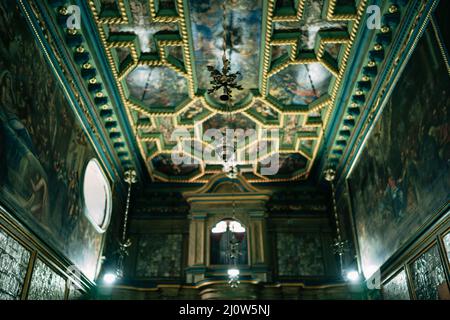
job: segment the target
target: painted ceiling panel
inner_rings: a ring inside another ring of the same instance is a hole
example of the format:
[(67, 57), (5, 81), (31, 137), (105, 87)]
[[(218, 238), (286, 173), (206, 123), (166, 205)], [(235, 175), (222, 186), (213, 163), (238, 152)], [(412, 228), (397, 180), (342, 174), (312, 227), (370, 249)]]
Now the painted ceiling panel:
[[(226, 7), (225, 22), (229, 34), (227, 46), (227, 53), (231, 63), (231, 69), (240, 71), (242, 75), (240, 83), (244, 88), (243, 92), (239, 92), (233, 97), (237, 102), (247, 95), (249, 89), (258, 88), (259, 73), (255, 72), (260, 66), (260, 56), (262, 21), (262, 0), (231, 0), (225, 2)], [(206, 66), (210, 65), (218, 68), (222, 68), (223, 43), (224, 30), (223, 26), (224, 20), (223, 0), (189, 0), (192, 34), (194, 46), (194, 53), (198, 87), (205, 90), (209, 88), (210, 76)]]
[(203, 132), (205, 132), (209, 129), (217, 129), (224, 133), (225, 133), (226, 129), (241, 129), (245, 130), (250, 129), (256, 129), (256, 124), (243, 114), (235, 114), (230, 117), (226, 115), (218, 114), (209, 119), (203, 123)]
[(180, 177), (178, 176), (185, 177), (194, 174), (200, 170), (200, 166), (197, 164), (185, 164), (181, 165), (175, 164), (171, 158), (171, 154), (160, 154), (151, 160), (153, 168), (167, 178), (171, 176)]
[(173, 109), (185, 101), (189, 100), (188, 83), (185, 77), (181, 76), (177, 72), (165, 67), (157, 67), (151, 68), (147, 66), (140, 66), (133, 70), (126, 79), (126, 84), (130, 94), (130, 98), (140, 104), (150, 109), (153, 108), (161, 108), (168, 107)]
[[(120, 33), (131, 33), (138, 37), (141, 52), (149, 53), (157, 51), (155, 39), (154, 37), (157, 32), (168, 31), (178, 32), (178, 25), (175, 23), (166, 23), (162, 24), (158, 23), (152, 23), (150, 16), (150, 11), (147, 0), (129, 0), (129, 7), (131, 14), (131, 23), (120, 25), (109, 25), (109, 31), (111, 34)], [(173, 3), (172, 1), (168, 1), (168, 3)], [(109, 2), (115, 2), (114, 0)]]
[(304, 105), (308, 105), (324, 94), (328, 92), (328, 88), (331, 80), (331, 75), (327, 69), (320, 63), (313, 63), (311, 64), (292, 65), (273, 76), (270, 80), (270, 95), (276, 99), (280, 103), (287, 106)]

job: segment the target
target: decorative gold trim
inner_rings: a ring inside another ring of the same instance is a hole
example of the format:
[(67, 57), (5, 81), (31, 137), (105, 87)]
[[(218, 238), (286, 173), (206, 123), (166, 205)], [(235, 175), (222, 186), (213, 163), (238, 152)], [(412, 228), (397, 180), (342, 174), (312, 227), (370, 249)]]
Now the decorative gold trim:
[[(108, 167), (102, 157), (99, 157), (100, 153), (97, 146), (89, 132), (87, 127), (76, 110), (75, 103), (71, 97), (69, 92), (64, 82), (60, 76), (57, 69), (50, 56), (37, 30), (32, 21), (31, 16), (23, 2), (23, 0), (19, 0), (20, 6), (25, 15), (28, 25), (30, 26), (36, 40), (38, 40), (40, 48), (44, 54), (45, 59), (49, 64), (64, 93), (64, 95), (69, 103), (73, 112), (81, 126), (86, 137), (89, 141), (104, 169)], [(93, 133), (100, 142), (101, 140), (95, 129), (94, 122), (90, 116), (86, 106), (78, 95), (77, 102), (83, 110), (84, 114), (88, 120), (88, 121)], [(65, 68), (61, 61), (61, 57), (56, 53), (60, 52), (55, 48), (53, 43), (48, 43), (52, 48), (58, 62), (60, 68), (64, 73)], [(33, 4), (30, 4), (34, 15), (39, 21), (43, 20), (36, 8), (33, 7)], [(112, 160), (109, 156), (106, 149), (102, 144), (102, 151), (106, 156), (109, 162), (112, 164)], [(115, 180), (109, 170), (105, 170), (111, 182)], [(42, 23), (40, 25), (42, 32), (47, 32)], [(115, 175), (119, 175), (116, 169), (112, 166)], [(69, 82), (73, 89), (74, 84), (72, 79)]]
[(26, 300), (28, 295), (29, 290), (31, 283), (32, 276), (37, 256), (37, 251), (32, 251), (30, 257), (26, 274), (24, 281), (24, 283), (21, 294), (21, 300)]
[[(379, 109), (379, 106), (387, 101), (387, 99), (382, 99), (386, 92), (387, 87), (390, 86), (387, 96), (391, 94), (394, 89), (397, 82), (401, 75), (401, 71), (394, 74), (394, 71), (399, 64), (409, 60), (409, 58), (414, 51), (418, 41), (421, 37), (423, 31), (427, 25), (431, 15), (429, 11), (424, 22), (420, 27), (418, 34), (414, 39), (411, 47), (407, 54), (406, 58), (400, 62), (400, 58), (404, 53), (411, 39), (416, 27), (420, 20), (427, 4), (426, 2), (422, 2), (422, 6), (416, 16), (409, 33), (401, 48), (398, 52), (389, 71), (384, 80), (383, 85), (377, 94), (377, 98), (370, 111), (357, 139), (354, 144), (356, 146), (361, 146), (358, 148), (354, 147), (349, 154), (348, 159), (354, 159), (346, 163), (343, 172), (348, 171), (344, 179), (349, 179), (352, 172), (361, 155), (370, 132), (376, 123), (376, 118), (382, 115), (383, 107)], [(367, 132), (367, 133), (364, 137), (362, 133)]]

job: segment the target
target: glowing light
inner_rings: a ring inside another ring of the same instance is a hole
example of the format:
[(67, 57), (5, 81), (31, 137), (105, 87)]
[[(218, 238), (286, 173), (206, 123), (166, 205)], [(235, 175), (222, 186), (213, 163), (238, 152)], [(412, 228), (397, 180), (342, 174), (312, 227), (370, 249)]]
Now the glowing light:
[(349, 271), (346, 276), (349, 281), (354, 282), (358, 282), (360, 278), (359, 273), (356, 271)]
[(103, 278), (103, 281), (107, 284), (111, 285), (111, 284), (115, 283), (115, 282), (117, 279), (116, 275), (112, 273), (106, 273)]
[(226, 232), (227, 228), (227, 223), (224, 221), (219, 222), (212, 230), (212, 233), (218, 234), (216, 233), (222, 233)]
[(239, 276), (240, 272), (238, 269), (228, 269), (228, 274), (231, 278), (235, 278)]
[(239, 233), (244, 233), (246, 231), (245, 229), (239, 222), (235, 221), (231, 221), (230, 224), (230, 229), (232, 232)]

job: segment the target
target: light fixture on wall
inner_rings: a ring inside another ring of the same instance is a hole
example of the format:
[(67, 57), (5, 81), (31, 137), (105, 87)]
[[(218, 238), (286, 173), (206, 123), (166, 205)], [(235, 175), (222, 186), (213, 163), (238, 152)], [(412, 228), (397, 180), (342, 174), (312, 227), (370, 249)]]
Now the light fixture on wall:
[[(235, 73), (231, 73), (231, 61), (227, 57), (226, 50), (227, 52), (227, 42), (229, 34), (228, 27), (226, 22), (227, 16), (226, 4), (226, 0), (222, 4), (223, 14), (223, 42), (222, 46), (223, 50), (222, 63), (223, 65), (221, 70), (216, 69), (214, 66), (207, 66), (208, 71), (210, 72), (212, 88), (208, 90), (208, 94), (210, 94), (221, 89), (222, 89), (224, 94), (220, 95), (220, 100), (225, 102), (229, 102), (232, 97), (232, 89), (243, 90), (242, 86), (238, 84), (237, 78), (242, 74), (239, 71)], [(232, 41), (230, 41), (230, 46), (232, 46)], [(230, 52), (233, 50), (230, 48)], [(231, 54), (230, 57), (231, 60)]]
[(103, 282), (108, 285), (111, 285), (115, 283), (117, 279), (117, 277), (115, 273), (109, 272), (103, 276)]
[(354, 283), (359, 282), (360, 278), (360, 276), (358, 272), (354, 270), (351, 270), (347, 272), (346, 275), (347, 280)]
[[(330, 183), (332, 195), (333, 211), (336, 227), (336, 237), (332, 245), (334, 254), (338, 255), (339, 259), (340, 267), (342, 276), (344, 276), (344, 272), (343, 267), (343, 257), (344, 253), (348, 251), (348, 243), (346, 240), (342, 240), (341, 234), (339, 217), (338, 215), (335, 194), (335, 189), (334, 182), (336, 177), (336, 173), (334, 169), (330, 168), (324, 171), (324, 178)], [(351, 274), (351, 277), (354, 278), (354, 274)], [(345, 276), (347, 278), (348, 278), (346, 274)]]
[(118, 279), (123, 278), (124, 274), (124, 264), (125, 258), (129, 255), (128, 250), (132, 243), (130, 239), (127, 236), (128, 219), (130, 206), (131, 193), (132, 185), (137, 183), (137, 176), (135, 170), (127, 170), (124, 174), (124, 180), (128, 186), (127, 196), (123, 222), (121, 239), (118, 242), (119, 249), (113, 254), (117, 255), (117, 260), (116, 267), (114, 272), (109, 272), (104, 275), (103, 279), (106, 284), (110, 284), (114, 283)]

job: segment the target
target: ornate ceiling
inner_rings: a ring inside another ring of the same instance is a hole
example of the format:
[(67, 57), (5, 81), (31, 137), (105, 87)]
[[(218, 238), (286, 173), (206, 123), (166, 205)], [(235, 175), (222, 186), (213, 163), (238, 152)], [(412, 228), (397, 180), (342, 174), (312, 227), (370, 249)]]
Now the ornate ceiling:
[[(233, 97), (233, 115), (230, 119), (225, 105), (221, 103), (216, 94), (206, 94), (210, 80), (206, 65), (219, 67), (222, 53), (223, 15), (222, 0), (101, 0), (88, 3), (121, 98), (150, 175), (158, 180), (173, 181), (206, 182), (211, 175), (221, 171), (220, 163), (204, 160), (178, 165), (172, 162), (171, 153), (180, 138), (173, 135), (175, 128), (186, 128), (190, 134), (189, 143), (185, 142), (178, 146), (180, 153), (194, 160), (201, 160), (196, 150), (210, 147), (202, 138), (207, 129), (239, 128), (256, 130), (258, 139), (263, 139), (264, 129), (279, 129), (279, 136), (268, 136), (269, 146), (266, 154), (259, 152), (257, 159), (242, 159), (239, 163), (242, 173), (251, 182), (282, 181), (306, 178), (316, 157), (322, 135), (321, 124), (327, 121), (339, 89), (359, 17), (354, 1), (290, 0), (227, 0), (225, 14), (232, 45), (228, 51), (231, 58), (231, 69), (243, 73), (239, 83), (245, 88)], [(263, 160), (275, 154), (280, 157), (280, 168), (277, 174), (264, 176), (260, 172)], [(252, 149), (252, 143), (243, 147)]]
[[(60, 23), (66, 43), (73, 48), (75, 61), (80, 65), (80, 73), (87, 85), (122, 166), (135, 166), (137, 157), (143, 161), (150, 177), (155, 181), (205, 183), (214, 175), (223, 171), (220, 161), (202, 160), (202, 150), (212, 150), (211, 142), (204, 139), (204, 133), (209, 129), (255, 129), (256, 140), (247, 143), (237, 151), (245, 155), (258, 148), (258, 142), (268, 142), (268, 149), (258, 153), (256, 158), (241, 157), (238, 161), (240, 172), (250, 182), (276, 182), (306, 179), (319, 158), (319, 148), (326, 132), (332, 124), (342, 132), (348, 132), (348, 125), (359, 113), (359, 101), (342, 105), (342, 92), (350, 75), (350, 56), (358, 44), (355, 40), (360, 31), (367, 4), (365, 0), (225, 0), (226, 14), (221, 0), (89, 0), (81, 5), (83, 26), (80, 30), (63, 27), (71, 13), (65, 0), (49, 0)], [(218, 97), (220, 93), (207, 94), (211, 80), (206, 66), (221, 68), (224, 16), (230, 36), (227, 53), (230, 58), (232, 72), (240, 71), (242, 75), (238, 79), (244, 90), (233, 92), (232, 105), (224, 105)], [(342, 154), (343, 136), (335, 135), (331, 147), (325, 156), (333, 161)], [(281, 163), (276, 175), (262, 175), (261, 171), (272, 157), (278, 157)], [(333, 116), (341, 108), (348, 111), (340, 126), (334, 122)], [(190, 161), (182, 164), (173, 163), (173, 150)], [(183, 129), (184, 133), (173, 134), (176, 129)], [(362, 96), (360, 89), (353, 95)]]

